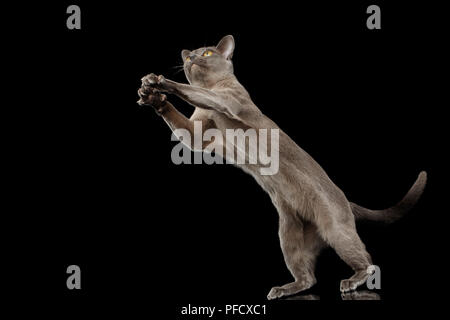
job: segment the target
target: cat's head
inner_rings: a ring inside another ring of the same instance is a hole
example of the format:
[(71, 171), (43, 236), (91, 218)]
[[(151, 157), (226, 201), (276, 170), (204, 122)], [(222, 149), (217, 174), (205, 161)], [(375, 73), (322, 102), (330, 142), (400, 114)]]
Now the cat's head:
[(233, 65), (231, 60), (235, 46), (234, 39), (230, 34), (221, 39), (217, 46), (203, 47), (192, 51), (186, 50), (182, 50), (182, 58), (184, 62), (184, 70), (189, 83), (203, 87), (209, 87), (233, 74)]

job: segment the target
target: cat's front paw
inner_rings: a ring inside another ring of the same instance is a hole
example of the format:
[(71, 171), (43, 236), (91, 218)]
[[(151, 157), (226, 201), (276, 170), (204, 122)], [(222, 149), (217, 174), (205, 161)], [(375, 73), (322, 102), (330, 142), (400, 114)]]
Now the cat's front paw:
[(143, 87), (144, 86), (146, 86), (154, 89), (158, 91), (165, 91), (168, 89), (166, 80), (164, 76), (160, 75), (158, 76), (152, 73), (145, 76), (141, 79)]
[(158, 114), (162, 114), (163, 113), (166, 106), (166, 102), (167, 98), (166, 95), (163, 94), (149, 86), (148, 86), (143, 83), (141, 87), (138, 91), (138, 95), (140, 98), (137, 102), (140, 106), (147, 105), (153, 107)]

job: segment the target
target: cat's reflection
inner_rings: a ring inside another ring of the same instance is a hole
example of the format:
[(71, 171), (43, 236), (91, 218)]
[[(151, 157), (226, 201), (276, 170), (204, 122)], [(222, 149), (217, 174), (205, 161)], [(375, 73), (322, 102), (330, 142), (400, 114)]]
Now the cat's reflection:
[[(341, 295), (342, 300), (381, 300), (381, 299), (380, 295), (375, 292), (366, 290), (361, 290), (363, 291), (354, 291), (343, 293)], [(283, 300), (320, 300), (320, 296), (312, 294), (303, 295), (299, 294), (301, 295), (296, 295), (284, 298)]]
[(354, 291), (343, 293), (341, 294), (342, 300), (381, 300), (380, 295), (375, 292), (366, 290), (361, 290), (363, 291)]
[(320, 300), (320, 297), (317, 295), (312, 294), (309, 294), (305, 295), (298, 295), (287, 297), (283, 300)]

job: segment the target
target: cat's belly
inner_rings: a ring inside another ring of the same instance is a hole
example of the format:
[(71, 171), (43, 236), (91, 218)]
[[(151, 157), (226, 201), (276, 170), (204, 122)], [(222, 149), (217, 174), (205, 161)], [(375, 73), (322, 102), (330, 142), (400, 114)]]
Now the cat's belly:
[(295, 208), (301, 208), (314, 199), (323, 197), (333, 201), (341, 201), (345, 197), (343, 193), (331, 180), (319, 164), (307, 153), (297, 145), (284, 133), (280, 133), (280, 139), (278, 171), (272, 175), (265, 175), (261, 174), (261, 168), (266, 166), (259, 164), (254, 165), (248, 164), (236, 165), (254, 177), (260, 186), (271, 196), (272, 200), (283, 199)]
[[(325, 193), (329, 192), (340, 191), (334, 184), (319, 164), (306, 152), (302, 149), (286, 134), (276, 126), (256, 129), (245, 125), (239, 121), (227, 117), (215, 111), (211, 111), (210, 117), (215, 123), (217, 128), (222, 133), (223, 141), (216, 150), (228, 163), (232, 163), (254, 177), (258, 183), (272, 198), (280, 196), (293, 201), (302, 197), (302, 194), (309, 194), (313, 190), (321, 190)], [(235, 136), (229, 134), (238, 131), (246, 133), (244, 143), (239, 144)], [(272, 140), (271, 130), (279, 130), (276, 139)], [(260, 140), (261, 134), (261, 129), (265, 129), (266, 139)], [(249, 134), (252, 129), (256, 135)], [(236, 163), (239, 158), (242, 163)], [(261, 143), (266, 140), (267, 144)], [(268, 122), (270, 126), (273, 122)]]

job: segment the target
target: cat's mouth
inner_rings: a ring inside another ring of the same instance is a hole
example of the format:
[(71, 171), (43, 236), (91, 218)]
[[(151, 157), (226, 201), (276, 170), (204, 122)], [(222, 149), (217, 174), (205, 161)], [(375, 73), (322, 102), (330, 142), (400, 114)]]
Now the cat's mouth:
[(191, 62), (189, 66), (188, 67), (190, 73), (193, 70), (201, 68), (201, 65), (195, 62)]

